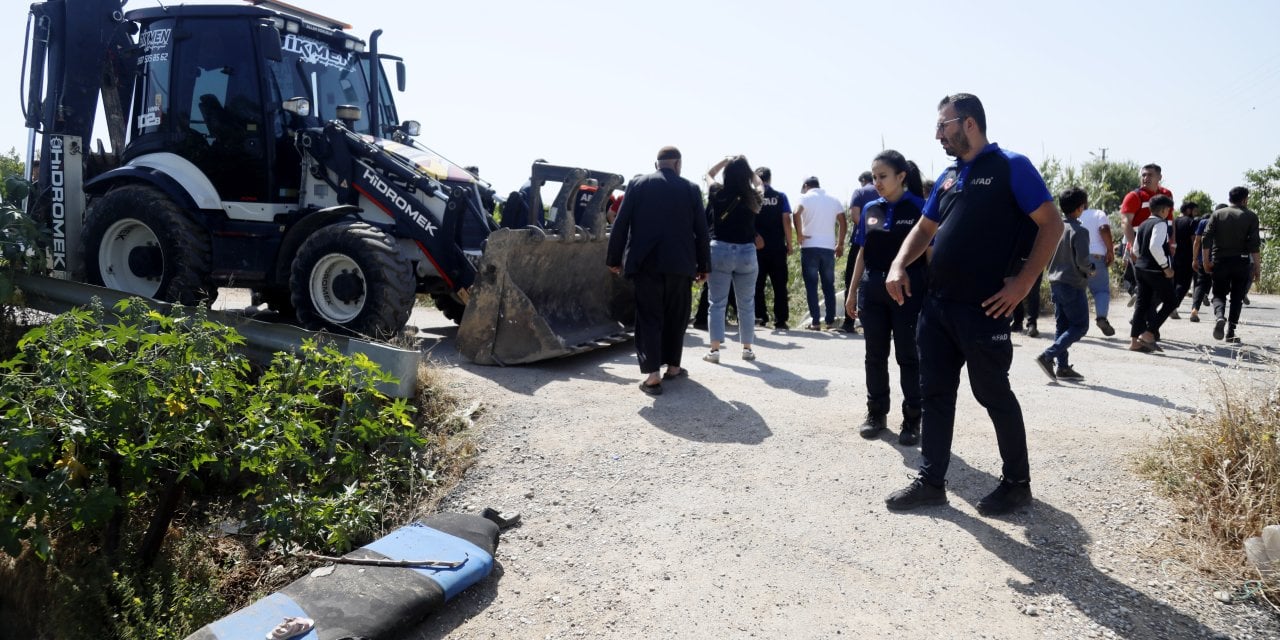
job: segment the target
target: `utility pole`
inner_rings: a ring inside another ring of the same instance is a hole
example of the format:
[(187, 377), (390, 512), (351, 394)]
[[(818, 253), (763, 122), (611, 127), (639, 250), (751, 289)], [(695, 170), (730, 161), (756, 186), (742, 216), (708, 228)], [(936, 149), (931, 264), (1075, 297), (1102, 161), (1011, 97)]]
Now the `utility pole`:
[(1096, 154), (1090, 151), (1090, 155), (1096, 157), (1100, 158), (1101, 162), (1106, 163), (1106, 156), (1108, 148), (1099, 148), (1101, 154)]

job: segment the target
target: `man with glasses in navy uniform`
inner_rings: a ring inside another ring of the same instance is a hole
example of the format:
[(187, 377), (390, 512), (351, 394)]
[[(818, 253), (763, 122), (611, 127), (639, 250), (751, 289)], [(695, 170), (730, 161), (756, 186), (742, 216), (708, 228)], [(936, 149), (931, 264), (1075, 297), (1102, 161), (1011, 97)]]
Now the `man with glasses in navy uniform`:
[(945, 478), (949, 464), (960, 370), (967, 364), (972, 393), (992, 418), (1003, 463), (1001, 483), (975, 505), (981, 514), (996, 515), (1011, 512), (1032, 502), (1025, 426), (1020, 406), (1007, 378), (1013, 355), (1009, 318), (1048, 263), (1063, 232), (1063, 221), (1041, 176), (1026, 157), (1000, 148), (987, 140), (985, 111), (977, 96), (962, 93), (946, 97), (939, 103), (936, 135), (946, 153), (958, 159), (937, 180), (920, 218), (895, 258), (886, 280), (887, 293), (900, 304), (912, 293), (905, 268), (933, 244), (928, 290), (917, 329), (923, 403), (921, 444), (922, 462), (919, 475), (909, 486), (890, 495), (885, 502), (892, 511), (946, 503)]

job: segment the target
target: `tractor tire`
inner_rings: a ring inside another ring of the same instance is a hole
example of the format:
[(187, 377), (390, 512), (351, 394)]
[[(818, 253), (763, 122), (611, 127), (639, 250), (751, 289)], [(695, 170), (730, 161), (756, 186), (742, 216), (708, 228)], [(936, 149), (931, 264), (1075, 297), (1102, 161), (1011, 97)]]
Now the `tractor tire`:
[(394, 239), (374, 226), (360, 222), (342, 222), (320, 228), (303, 242), (291, 265), (290, 287), (297, 320), (308, 330), (328, 330), (385, 340), (396, 336), (407, 322), (416, 299), (415, 282), (411, 263), (401, 254)]
[(137, 295), (185, 305), (210, 304), (216, 299), (217, 290), (211, 279), (212, 252), (209, 233), (188, 213), (161, 191), (148, 185), (131, 184), (114, 188), (93, 203), (86, 218), (84, 234), (85, 280), (90, 283)]
[(432, 296), (436, 308), (441, 311), (446, 318), (456, 324), (460, 325), (465, 311), (465, 305), (449, 294), (433, 294)]

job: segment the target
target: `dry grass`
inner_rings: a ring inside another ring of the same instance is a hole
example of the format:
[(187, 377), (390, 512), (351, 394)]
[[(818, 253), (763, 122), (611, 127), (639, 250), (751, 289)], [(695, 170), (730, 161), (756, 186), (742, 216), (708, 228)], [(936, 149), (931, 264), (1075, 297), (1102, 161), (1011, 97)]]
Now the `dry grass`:
[[(1184, 562), (1218, 580), (1240, 584), (1260, 580), (1259, 572), (1246, 561), (1243, 551), (1244, 539), (1259, 535), (1265, 525), (1280, 524), (1280, 386), (1280, 377), (1273, 374), (1271, 388), (1260, 391), (1232, 389), (1219, 377), (1219, 399), (1214, 411), (1194, 415), (1173, 425), (1173, 432), (1141, 460), (1141, 468), (1173, 501), (1185, 520), (1186, 544), (1178, 545)], [(1270, 584), (1253, 583), (1252, 588), (1273, 604), (1280, 601), (1280, 584), (1273, 580)]]

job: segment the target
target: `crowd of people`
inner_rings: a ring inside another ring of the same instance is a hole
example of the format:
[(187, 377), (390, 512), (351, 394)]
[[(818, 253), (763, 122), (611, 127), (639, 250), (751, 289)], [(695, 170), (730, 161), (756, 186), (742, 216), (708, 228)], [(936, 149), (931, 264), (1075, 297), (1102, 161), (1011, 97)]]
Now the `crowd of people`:
[[(1034, 359), (1051, 380), (1083, 380), (1070, 363), (1069, 348), (1089, 330), (1089, 294), (1094, 298), (1095, 326), (1110, 338), (1110, 269), (1119, 252), (1132, 307), (1129, 350), (1146, 353), (1161, 351), (1160, 329), (1187, 293), (1192, 293), (1192, 323), (1206, 297), (1212, 301), (1215, 339), (1238, 342), (1237, 327), (1250, 284), (1260, 275), (1258, 217), (1247, 208), (1248, 189), (1232, 188), (1228, 203), (1200, 219), (1195, 204), (1183, 204), (1181, 218), (1171, 223), (1174, 202), (1155, 163), (1142, 167), (1139, 187), (1125, 196), (1121, 208), (1123, 245), (1117, 253), (1107, 213), (1090, 208), (1086, 191), (1072, 186), (1054, 198), (1030, 159), (988, 141), (985, 110), (976, 95), (950, 94), (939, 103), (935, 137), (955, 162), (928, 184), (915, 164), (893, 149), (876, 154), (847, 207), (824, 191), (817, 177), (806, 178), (794, 213), (785, 194), (773, 188), (768, 167), (752, 169), (745, 156), (727, 156), (707, 171), (708, 196), (704, 204), (701, 187), (682, 177), (682, 154), (670, 145), (659, 150), (654, 173), (634, 178), (625, 190), (611, 233), (606, 266), (635, 283), (636, 349), (643, 378), (639, 389), (652, 396), (663, 393), (663, 383), (689, 375), (681, 361), (692, 302), (692, 282), (705, 282), (710, 348), (702, 360), (719, 364), (725, 346), (727, 308), (736, 301), (741, 359), (755, 360), (754, 329), (769, 324), (764, 292), (773, 287), (775, 328), (788, 327), (786, 258), (798, 243), (811, 329), (836, 328), (836, 310), (843, 310), (840, 329), (852, 332), (857, 319), (864, 329), (867, 415), (858, 433), (872, 439), (886, 429), (892, 394), (887, 360), (892, 349), (899, 368), (902, 419), (898, 442), (921, 449), (920, 473), (910, 485), (886, 497), (887, 508), (900, 511), (944, 503), (960, 371), (967, 366), (971, 391), (992, 419), (1003, 467), (1000, 483), (976, 505), (981, 514), (1010, 513), (1032, 501), (1025, 424), (1009, 379), (1015, 327), (1037, 336), (1040, 282), (1047, 272), (1056, 325), (1052, 343)], [(850, 236), (845, 271), (846, 295), (842, 308), (836, 302), (834, 268), (844, 249)]]

